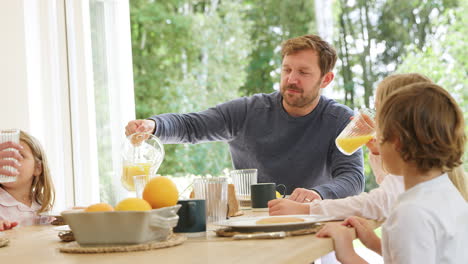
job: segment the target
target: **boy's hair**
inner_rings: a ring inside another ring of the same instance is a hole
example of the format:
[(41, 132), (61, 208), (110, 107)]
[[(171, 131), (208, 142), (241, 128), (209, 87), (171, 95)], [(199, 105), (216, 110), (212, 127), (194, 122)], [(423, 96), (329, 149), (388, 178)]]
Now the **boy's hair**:
[(333, 70), (335, 64), (337, 60), (337, 56), (336, 51), (329, 43), (325, 41), (317, 35), (305, 35), (290, 39), (289, 39), (282, 43), (281, 51), (282, 59), (287, 55), (294, 54), (304, 50), (312, 50), (316, 51), (319, 58), (319, 65), (321, 72), (321, 76), (323, 76), (327, 73)]
[(464, 151), (465, 139), (463, 113), (451, 95), (441, 87), (435, 84), (426, 82), (420, 82), (406, 86), (391, 94), (383, 102), (377, 113), (377, 123), (380, 133), (380, 144), (397, 139), (401, 142), (399, 151), (402, 159), (408, 162), (414, 162), (420, 171), (425, 172), (433, 168), (439, 168), (446, 172), (450, 171), (462, 163), (461, 158)]
[(421, 74), (417, 73), (404, 73), (400, 74), (395, 74), (388, 76), (381, 81), (378, 85), (376, 91), (375, 102), (378, 102), (380, 104), (392, 93), (397, 90), (407, 85), (419, 82), (424, 82), (433, 83), (429, 78)]
[(44, 151), (41, 145), (37, 139), (22, 130), (20, 133), (20, 141), (24, 142), (30, 147), (31, 151), (36, 163), (40, 163), (42, 167), (42, 171), (40, 175), (34, 178), (30, 191), (32, 199), (42, 206), (38, 211), (39, 213), (51, 210), (53, 206), (55, 198), (55, 192), (49, 168), (47, 159)]

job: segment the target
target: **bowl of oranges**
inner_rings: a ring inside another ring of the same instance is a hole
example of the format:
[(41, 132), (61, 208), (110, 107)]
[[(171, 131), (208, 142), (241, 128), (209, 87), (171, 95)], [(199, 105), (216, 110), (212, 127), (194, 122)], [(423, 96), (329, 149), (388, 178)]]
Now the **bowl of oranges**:
[(172, 233), (172, 228), (176, 226), (178, 221), (178, 217), (177, 212), (181, 206), (177, 204), (178, 196), (178, 192), (174, 183), (169, 179), (162, 176), (158, 176), (153, 178), (147, 183), (143, 192), (143, 199), (139, 198), (127, 198), (119, 202), (115, 207), (106, 203), (101, 203), (93, 204), (81, 210), (75, 210), (62, 212), (65, 223), (69, 225), (77, 242), (81, 245), (87, 246), (102, 245), (126, 245), (144, 243), (151, 241), (166, 241)]

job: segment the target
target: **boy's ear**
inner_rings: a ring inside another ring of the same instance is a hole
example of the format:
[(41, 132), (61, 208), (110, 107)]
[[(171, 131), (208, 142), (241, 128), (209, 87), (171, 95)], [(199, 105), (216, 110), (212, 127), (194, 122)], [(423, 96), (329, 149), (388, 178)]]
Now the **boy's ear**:
[(38, 161), (36, 161), (35, 164), (35, 166), (33, 174), (35, 176), (37, 176), (41, 175), (42, 171), (43, 171), (42, 162)]
[(400, 152), (401, 150), (401, 141), (399, 137), (395, 137), (394, 142), (393, 140), (394, 147), (397, 152)]

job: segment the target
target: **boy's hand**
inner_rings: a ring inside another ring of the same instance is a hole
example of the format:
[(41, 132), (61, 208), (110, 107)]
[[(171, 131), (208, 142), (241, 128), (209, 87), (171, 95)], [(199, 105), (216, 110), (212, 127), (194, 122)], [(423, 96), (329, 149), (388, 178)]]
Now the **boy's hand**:
[(355, 233), (354, 229), (345, 226), (340, 223), (329, 223), (324, 226), (321, 229), (315, 236), (322, 238), (329, 237), (333, 238), (335, 252), (337, 260), (344, 264), (347, 263), (367, 263), (361, 258), (360, 258), (354, 250), (352, 243), (355, 237)]
[(270, 200), (268, 203), (269, 211), (269, 215), (281, 215), (302, 214), (309, 214), (309, 204), (301, 203), (297, 202), (287, 199), (273, 199), (275, 200)]
[(13, 228), (19, 224), (16, 222), (11, 222), (4, 220), (0, 220), (0, 231), (8, 230)]
[(369, 221), (363, 218), (355, 216), (353, 216), (346, 219), (346, 220), (341, 224), (345, 226), (354, 227), (356, 231), (356, 234), (360, 241), (368, 248), (381, 255), (382, 255), (381, 242), (380, 238), (375, 234), (374, 229), (374, 225)]

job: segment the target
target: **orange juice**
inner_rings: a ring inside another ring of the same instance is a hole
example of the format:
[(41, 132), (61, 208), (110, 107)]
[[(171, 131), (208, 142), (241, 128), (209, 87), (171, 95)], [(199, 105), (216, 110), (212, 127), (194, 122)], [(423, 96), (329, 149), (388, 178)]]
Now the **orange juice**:
[(358, 136), (342, 138), (337, 138), (336, 140), (336, 144), (340, 150), (344, 153), (348, 155), (350, 155), (355, 152), (358, 148), (365, 144), (373, 138), (373, 136), (371, 135), (365, 135), (361, 136)]
[(127, 190), (131, 191), (135, 191), (135, 187), (133, 179), (134, 176), (139, 175), (146, 175), (147, 177), (147, 181), (149, 180), (149, 176), (150, 172), (151, 164), (147, 163), (138, 163), (140, 164), (126, 165), (123, 168), (122, 179), (121, 177), (122, 184)]

